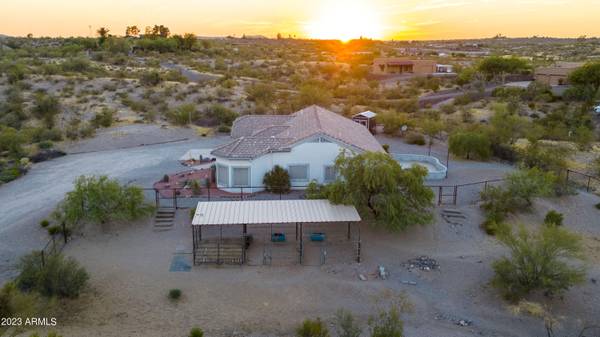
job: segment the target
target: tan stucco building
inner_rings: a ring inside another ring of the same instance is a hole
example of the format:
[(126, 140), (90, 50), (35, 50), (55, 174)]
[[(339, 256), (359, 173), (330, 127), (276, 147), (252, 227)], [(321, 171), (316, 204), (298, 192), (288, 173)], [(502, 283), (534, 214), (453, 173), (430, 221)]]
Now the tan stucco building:
[(430, 60), (412, 60), (400, 58), (377, 58), (373, 60), (372, 70), (372, 74), (377, 75), (411, 74), (420, 75), (427, 75), (436, 73), (437, 67), (436, 61)]
[(534, 73), (534, 79), (538, 82), (553, 86), (560, 85), (564, 85), (568, 84), (568, 78), (571, 73), (575, 70), (583, 65), (583, 63), (573, 62), (557, 62), (554, 66), (539, 68), (536, 69)]

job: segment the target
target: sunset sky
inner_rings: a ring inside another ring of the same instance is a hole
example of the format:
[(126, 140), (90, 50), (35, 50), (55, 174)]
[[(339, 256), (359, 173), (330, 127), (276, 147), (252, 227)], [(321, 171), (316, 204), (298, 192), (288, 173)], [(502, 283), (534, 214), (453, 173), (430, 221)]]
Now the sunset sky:
[(272, 37), (279, 33), (300, 37), (348, 39), (361, 36), (384, 39), (442, 39), (490, 37), (499, 33), (510, 37), (538, 35), (542, 36), (575, 37), (582, 35), (600, 36), (600, 0), (453, 0), (449, 1), (433, 0), (420, 1), (406, 0), (225, 0), (214, 1), (194, 0), (116, 0), (91, 1), (84, 0), (0, 0), (0, 34), (24, 36), (29, 33), (39, 36), (87, 36), (94, 33), (98, 27), (105, 26), (115, 35), (124, 35), (125, 26), (134, 24), (143, 29), (146, 25), (161, 24), (168, 26), (172, 33), (192, 32), (202, 36), (247, 35), (259, 34)]

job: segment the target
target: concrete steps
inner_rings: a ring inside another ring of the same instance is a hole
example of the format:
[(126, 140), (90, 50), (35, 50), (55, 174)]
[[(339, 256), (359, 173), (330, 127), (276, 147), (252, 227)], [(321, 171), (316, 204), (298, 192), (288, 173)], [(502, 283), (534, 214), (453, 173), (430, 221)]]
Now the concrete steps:
[(174, 226), (175, 208), (159, 208), (156, 212), (155, 216), (154, 227), (154, 231), (162, 231), (169, 230)]

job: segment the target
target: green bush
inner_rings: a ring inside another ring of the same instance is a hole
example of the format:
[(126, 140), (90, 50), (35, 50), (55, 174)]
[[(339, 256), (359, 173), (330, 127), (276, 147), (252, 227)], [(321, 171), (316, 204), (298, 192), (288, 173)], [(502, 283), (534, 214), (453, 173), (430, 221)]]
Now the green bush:
[(103, 127), (107, 128), (111, 126), (114, 120), (114, 115), (116, 111), (108, 108), (104, 107), (101, 111), (95, 115), (91, 122), (93, 126), (97, 128), (99, 127)]
[(390, 144), (383, 144), (382, 147), (383, 148), (385, 152), (389, 153), (390, 146), (388, 145)]
[(495, 219), (491, 218), (487, 218), (480, 226), (486, 233), (487, 234), (493, 236), (497, 233), (499, 225), (497, 221)]
[(515, 301), (534, 291), (542, 291), (548, 295), (559, 294), (572, 286), (584, 281), (586, 273), (583, 267), (573, 266), (573, 259), (584, 259), (583, 247), (581, 239), (577, 234), (571, 233), (561, 227), (553, 226), (542, 226), (539, 232), (529, 232), (522, 225), (516, 234), (509, 227), (505, 226), (497, 234), (498, 240), (510, 250), (510, 257), (503, 257), (492, 264), (495, 274), (492, 284), (501, 291), (506, 298)]
[(42, 266), (42, 259), (39, 253), (35, 252), (22, 257), (18, 266), (20, 273), (16, 280), (18, 288), (24, 291), (36, 291), (45, 296), (54, 296), (70, 298), (78, 297), (85, 286), (89, 278), (88, 273), (72, 258), (66, 258), (61, 254), (46, 255)]
[(474, 131), (459, 131), (451, 135), (449, 139), (449, 151), (453, 154), (468, 159), (472, 159), (474, 157), (484, 160), (488, 159), (491, 155), (491, 142), (488, 135), (482, 132)]
[(400, 313), (397, 307), (393, 306), (389, 311), (380, 311), (378, 315), (370, 318), (369, 323), (370, 328), (371, 332), (371, 337), (403, 337), (403, 323), (400, 317)]
[(308, 319), (304, 320), (302, 324), (296, 329), (296, 337), (330, 337), (329, 332), (325, 324), (318, 317), (316, 320), (312, 320)]
[(359, 337), (362, 331), (361, 327), (357, 323), (351, 312), (341, 309), (336, 312), (335, 320), (337, 335), (340, 337)]
[(40, 220), (40, 225), (43, 229), (44, 228), (48, 227), (50, 223), (49, 220), (45, 219), (44, 218), (41, 222)]
[(599, 203), (595, 205), (595, 208), (599, 210), (600, 210), (600, 203)]
[(155, 86), (159, 84), (162, 80), (160, 73), (157, 71), (146, 71), (141, 74), (140, 79), (140, 83), (145, 86)]
[(73, 191), (67, 193), (66, 197), (59, 205), (55, 213), (57, 217), (68, 225), (77, 225), (82, 223), (101, 224), (117, 220), (135, 220), (151, 214), (154, 208), (145, 202), (145, 198), (142, 190), (138, 186), (122, 185), (116, 180), (103, 176), (98, 177), (92, 176), (81, 176), (75, 182), (75, 187)]
[(182, 294), (181, 290), (179, 289), (170, 289), (168, 295), (169, 299), (175, 301), (180, 299)]
[(61, 233), (61, 226), (57, 225), (54, 225), (47, 228), (47, 230), (49, 235), (53, 236), (58, 234)]
[(426, 142), (425, 138), (422, 134), (416, 133), (408, 133), (406, 137), (406, 143), (415, 145), (419, 145), (421, 146), (426, 144)]
[(198, 113), (194, 104), (189, 103), (181, 105), (174, 109), (170, 111), (167, 115), (168, 120), (174, 124), (179, 125), (187, 125), (188, 123), (192, 123), (197, 119)]
[(544, 220), (544, 224), (547, 225), (562, 226), (563, 224), (564, 217), (562, 213), (552, 210), (546, 213)]
[(223, 125), (225, 124), (218, 126), (218, 132), (225, 133), (230, 133), (231, 131), (231, 127), (227, 125)]
[(266, 173), (263, 179), (263, 183), (265, 187), (268, 192), (277, 193), (288, 193), (291, 188), (290, 177), (288, 172), (279, 165), (275, 165), (272, 170)]
[(204, 335), (204, 333), (202, 329), (195, 327), (197, 328), (192, 328), (190, 332), (189, 337), (203, 337)]

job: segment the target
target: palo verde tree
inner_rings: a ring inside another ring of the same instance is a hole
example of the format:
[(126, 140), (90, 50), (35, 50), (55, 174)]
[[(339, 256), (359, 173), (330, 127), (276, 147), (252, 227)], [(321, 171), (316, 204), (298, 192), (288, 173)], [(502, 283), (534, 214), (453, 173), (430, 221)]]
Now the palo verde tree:
[(528, 231), (522, 225), (515, 234), (509, 226), (503, 226), (497, 231), (497, 236), (501, 243), (510, 250), (510, 257), (503, 257), (492, 264), (495, 274), (492, 284), (500, 290), (507, 299), (517, 300), (534, 291), (543, 291), (546, 295), (558, 294), (579, 283), (583, 282), (585, 275), (585, 268), (575, 265), (572, 260), (580, 260), (584, 258), (582, 242), (579, 236), (555, 225), (545, 225), (537, 232)]
[(393, 231), (402, 230), (413, 224), (427, 224), (433, 219), (428, 207), (432, 206), (433, 192), (422, 183), (427, 173), (425, 168), (418, 166), (408, 169), (402, 169), (398, 162), (385, 153), (377, 152), (367, 152), (352, 156), (346, 156), (343, 151), (336, 160), (336, 168), (342, 178), (324, 187), (322, 192), (331, 202), (339, 204), (353, 204), (363, 215), (372, 217), (377, 223)]
[(569, 76), (569, 82), (573, 84), (574, 88), (577, 92), (576, 97), (588, 101), (600, 98), (600, 61), (593, 62), (587, 63), (574, 71)]
[(530, 68), (529, 64), (525, 60), (518, 58), (514, 57), (506, 58), (498, 56), (492, 56), (482, 60), (478, 66), (478, 70), (482, 73), (486, 75), (487, 80), (492, 80), (499, 77), (501, 78), (501, 82), (504, 83), (506, 79), (506, 75), (510, 74), (514, 74), (524, 72)]
[(124, 220), (134, 220), (150, 214), (154, 208), (145, 203), (143, 192), (139, 187), (122, 185), (116, 180), (110, 179), (106, 176), (94, 177), (96, 176), (80, 176), (75, 182), (74, 191), (68, 192), (64, 200), (60, 203), (55, 212), (55, 216), (60, 221), (64, 221), (67, 225), (74, 226), (82, 223), (103, 224), (113, 221)]
[(476, 158), (484, 160), (488, 159), (492, 155), (491, 146), (491, 141), (489, 137), (486, 133), (478, 131), (459, 131), (452, 134), (449, 139), (449, 150), (452, 154), (469, 159)]

